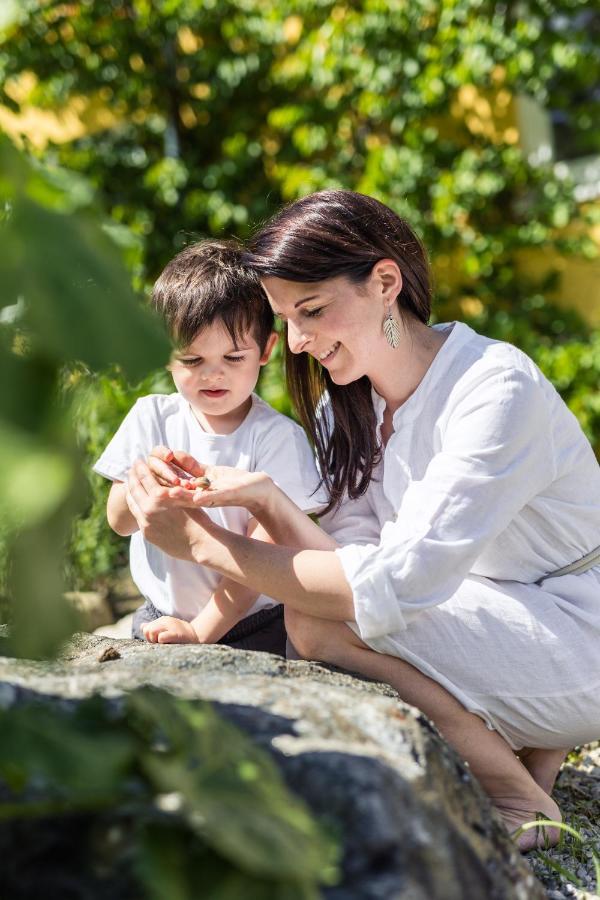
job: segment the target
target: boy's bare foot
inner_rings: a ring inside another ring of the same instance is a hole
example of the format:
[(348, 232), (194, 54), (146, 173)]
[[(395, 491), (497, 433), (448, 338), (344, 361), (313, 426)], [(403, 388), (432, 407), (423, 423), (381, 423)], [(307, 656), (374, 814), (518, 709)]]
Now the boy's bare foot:
[[(524, 800), (517, 798), (495, 799), (495, 805), (502, 818), (507, 829), (511, 835), (526, 823), (534, 821), (541, 816), (545, 819), (561, 822), (562, 818), (558, 805), (541, 788), (538, 795)], [(550, 826), (541, 826), (525, 830), (515, 840), (522, 853), (537, 848), (547, 848), (555, 845), (559, 841), (560, 829)]]
[(516, 753), (532, 777), (545, 793), (551, 794), (562, 764), (569, 750), (558, 749), (524, 748)]

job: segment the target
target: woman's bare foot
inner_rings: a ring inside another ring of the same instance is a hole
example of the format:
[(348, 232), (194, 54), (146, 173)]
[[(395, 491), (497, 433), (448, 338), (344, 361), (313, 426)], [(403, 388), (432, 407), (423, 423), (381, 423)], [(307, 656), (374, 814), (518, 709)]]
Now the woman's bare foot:
[[(496, 808), (500, 814), (508, 831), (511, 835), (526, 823), (534, 821), (540, 817), (553, 821), (562, 821), (561, 811), (555, 801), (540, 789), (539, 794), (525, 800), (518, 798), (497, 798), (494, 802)], [(537, 848), (547, 848), (555, 845), (559, 841), (560, 829), (554, 827), (542, 825), (525, 830), (515, 840), (522, 853)]]
[(551, 794), (562, 764), (569, 750), (559, 749), (524, 748), (516, 753), (519, 758), (534, 780), (547, 795)]

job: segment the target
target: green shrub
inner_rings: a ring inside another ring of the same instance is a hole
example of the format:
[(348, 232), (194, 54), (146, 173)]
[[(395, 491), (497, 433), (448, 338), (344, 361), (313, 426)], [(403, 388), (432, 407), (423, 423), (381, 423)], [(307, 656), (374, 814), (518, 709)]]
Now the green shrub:
[(156, 371), (134, 386), (129, 385), (118, 371), (96, 374), (75, 367), (65, 378), (65, 392), (69, 401), (78, 444), (82, 451), (88, 488), (88, 503), (74, 521), (66, 561), (68, 585), (73, 589), (85, 589), (93, 586), (117, 567), (126, 563), (129, 539), (121, 538), (109, 528), (106, 518), (106, 505), (110, 484), (107, 480), (93, 472), (91, 467), (103, 451), (133, 404), (139, 397), (151, 393), (170, 393), (174, 388), (167, 370)]

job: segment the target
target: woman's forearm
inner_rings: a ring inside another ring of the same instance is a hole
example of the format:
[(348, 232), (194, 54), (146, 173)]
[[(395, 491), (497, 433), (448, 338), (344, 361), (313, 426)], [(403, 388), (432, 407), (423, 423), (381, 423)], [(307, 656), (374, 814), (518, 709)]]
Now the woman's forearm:
[[(258, 593), (265, 594), (300, 612), (330, 620), (348, 621), (354, 619), (353, 596), (340, 562), (332, 549), (301, 549), (268, 544), (264, 541), (236, 534), (216, 525), (203, 510), (177, 505), (171, 491), (159, 485), (148, 465), (140, 460), (135, 463), (129, 473), (127, 502), (145, 538), (171, 556), (204, 565)], [(335, 547), (335, 542), (324, 534), (292, 503), (294, 512), (282, 516), (283, 524), (277, 522), (277, 513), (285, 508), (280, 497), (276, 503), (247, 504), (247, 508), (275, 540), (277, 534), (292, 540), (293, 544), (306, 543), (304, 537), (309, 532), (318, 547)]]
[(265, 493), (259, 504), (252, 509), (252, 513), (268, 533), (274, 542), (287, 547), (320, 550), (335, 550), (339, 544), (324, 531), (305, 513), (277, 486), (270, 482), (270, 488)]
[(298, 611), (324, 619), (344, 621), (354, 620), (353, 596), (339, 560), (331, 550), (296, 549), (259, 542), (226, 530), (217, 526), (211, 526), (203, 534), (202, 540), (192, 544), (193, 559), (200, 564), (205, 565), (258, 593), (263, 593)]

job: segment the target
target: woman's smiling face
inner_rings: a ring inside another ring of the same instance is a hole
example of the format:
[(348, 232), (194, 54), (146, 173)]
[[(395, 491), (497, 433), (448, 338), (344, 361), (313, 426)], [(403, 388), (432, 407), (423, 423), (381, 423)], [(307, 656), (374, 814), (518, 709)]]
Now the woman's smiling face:
[[(399, 271), (395, 264), (382, 260), (374, 266), (373, 272), (364, 283), (355, 284), (345, 276), (337, 276), (320, 282), (300, 283), (273, 277), (264, 277), (262, 283), (275, 315), (286, 322), (288, 346), (292, 353), (309, 353), (325, 367), (336, 384), (348, 384), (366, 375), (372, 380), (382, 353), (386, 356), (389, 349), (382, 331), (382, 324), (390, 303), (399, 293), (402, 283)], [(389, 271), (391, 265), (395, 270), (395, 274)]]

